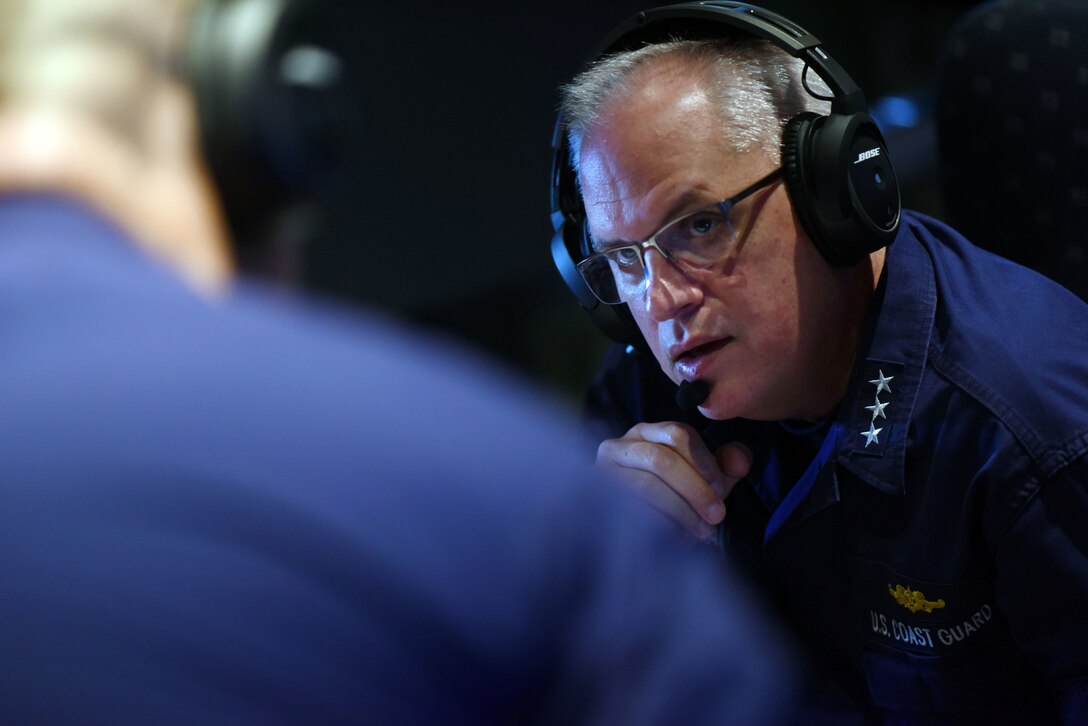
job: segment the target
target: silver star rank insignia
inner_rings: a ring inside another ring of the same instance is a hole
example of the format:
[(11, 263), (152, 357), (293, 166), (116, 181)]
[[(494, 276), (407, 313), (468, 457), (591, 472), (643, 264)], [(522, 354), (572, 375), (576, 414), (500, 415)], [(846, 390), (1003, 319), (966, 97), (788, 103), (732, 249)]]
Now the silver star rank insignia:
[(891, 393), (889, 382), (894, 379), (894, 376), (885, 377), (883, 370), (879, 370), (878, 379), (869, 380), (869, 383), (877, 386), (876, 395), (878, 396), (885, 391)]
[(869, 380), (869, 383), (876, 386), (876, 391), (873, 405), (863, 407), (871, 413), (870, 427), (866, 431), (862, 431), (858, 434), (866, 438), (865, 448), (875, 443), (880, 444), (878, 437), (883, 428), (876, 428), (875, 423), (878, 418), (886, 418), (885, 409), (891, 401), (881, 401), (879, 397), (882, 392), (891, 393), (890, 381), (894, 380), (895, 376), (886, 376), (882, 369), (878, 369), (878, 378)]
[(884, 408), (888, 406), (890, 402), (880, 402), (878, 398), (875, 405), (863, 407), (872, 412), (873, 420), (875, 423), (876, 418), (887, 418), (884, 412)]
[(866, 437), (866, 447), (875, 442), (879, 444), (878, 434), (884, 429), (882, 428), (876, 428), (875, 423), (871, 423), (869, 430), (860, 432), (860, 435)]

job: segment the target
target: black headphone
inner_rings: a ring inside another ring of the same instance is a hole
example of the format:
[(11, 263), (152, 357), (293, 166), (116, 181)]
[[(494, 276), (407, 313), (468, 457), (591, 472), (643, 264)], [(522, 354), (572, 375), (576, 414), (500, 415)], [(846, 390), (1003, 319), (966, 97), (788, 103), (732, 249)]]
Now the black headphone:
[(354, 65), (348, 54), (352, 46), (351, 25), (337, 11), (335, 0), (201, 0), (194, 10), (181, 70), (195, 95), (203, 153), (220, 196), (237, 251), (245, 252), (267, 239), (288, 210), (311, 199), (318, 185), (338, 172), (362, 109), (349, 76)]
[[(881, 132), (867, 112), (863, 93), (841, 67), (821, 49), (819, 39), (778, 14), (742, 2), (695, 2), (661, 7), (636, 14), (612, 30), (591, 59), (675, 38), (702, 39), (721, 37), (734, 30), (772, 42), (813, 69), (832, 91), (830, 116), (802, 112), (787, 122), (782, 139), (782, 163), (784, 179), (795, 213), (813, 243), (831, 265), (843, 267), (855, 265), (872, 252), (891, 243), (898, 230), (901, 208), (899, 189)], [(597, 326), (616, 341), (638, 344), (643, 340), (626, 305), (601, 304), (582, 279), (575, 265), (590, 254), (584, 207), (569, 156), (566, 124), (559, 114), (552, 141), (554, 151), (551, 198), (553, 228), (552, 257), (562, 277)]]

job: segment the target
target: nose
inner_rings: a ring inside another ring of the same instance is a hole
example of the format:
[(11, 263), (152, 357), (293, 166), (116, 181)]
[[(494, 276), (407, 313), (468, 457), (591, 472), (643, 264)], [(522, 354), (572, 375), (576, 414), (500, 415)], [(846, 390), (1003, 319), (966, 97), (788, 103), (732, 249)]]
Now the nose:
[(644, 262), (647, 279), (646, 309), (652, 319), (661, 322), (677, 317), (686, 308), (698, 306), (703, 300), (703, 289), (655, 248), (645, 252)]

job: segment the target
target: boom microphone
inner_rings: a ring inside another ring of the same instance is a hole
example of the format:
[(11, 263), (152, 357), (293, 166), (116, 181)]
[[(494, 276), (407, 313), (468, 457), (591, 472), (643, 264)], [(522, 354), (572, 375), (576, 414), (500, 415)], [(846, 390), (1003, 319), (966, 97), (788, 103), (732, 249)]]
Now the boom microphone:
[(694, 410), (706, 400), (710, 392), (710, 384), (704, 380), (699, 379), (692, 381), (684, 380), (680, 382), (675, 398), (677, 404), (683, 411), (690, 411)]

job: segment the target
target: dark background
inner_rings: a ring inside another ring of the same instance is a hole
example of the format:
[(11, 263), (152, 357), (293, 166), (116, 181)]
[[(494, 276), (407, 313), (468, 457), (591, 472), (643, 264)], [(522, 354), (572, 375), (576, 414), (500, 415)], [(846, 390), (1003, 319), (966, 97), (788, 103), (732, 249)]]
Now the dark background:
[[(376, 5), (360, 14), (358, 34), (365, 119), (356, 135), (363, 172), (338, 197), (323, 234), (305, 258), (306, 281), (311, 290), (354, 303), (376, 306), (493, 354), (574, 404), (607, 341), (589, 322), (562, 283), (551, 262), (549, 207), (550, 145), (558, 87), (580, 68), (601, 37), (626, 17), (649, 6), (643, 2), (459, 3), (430, 1)], [(886, 97), (906, 97), (922, 115), (914, 122), (898, 113), (880, 115), (908, 206), (941, 215), (931, 126), (928, 116), (934, 69), (942, 42), (956, 21), (976, 3), (914, 0), (838, 2), (766, 0), (764, 6), (783, 14), (815, 34), (862, 88), (876, 111), (896, 108)]]

